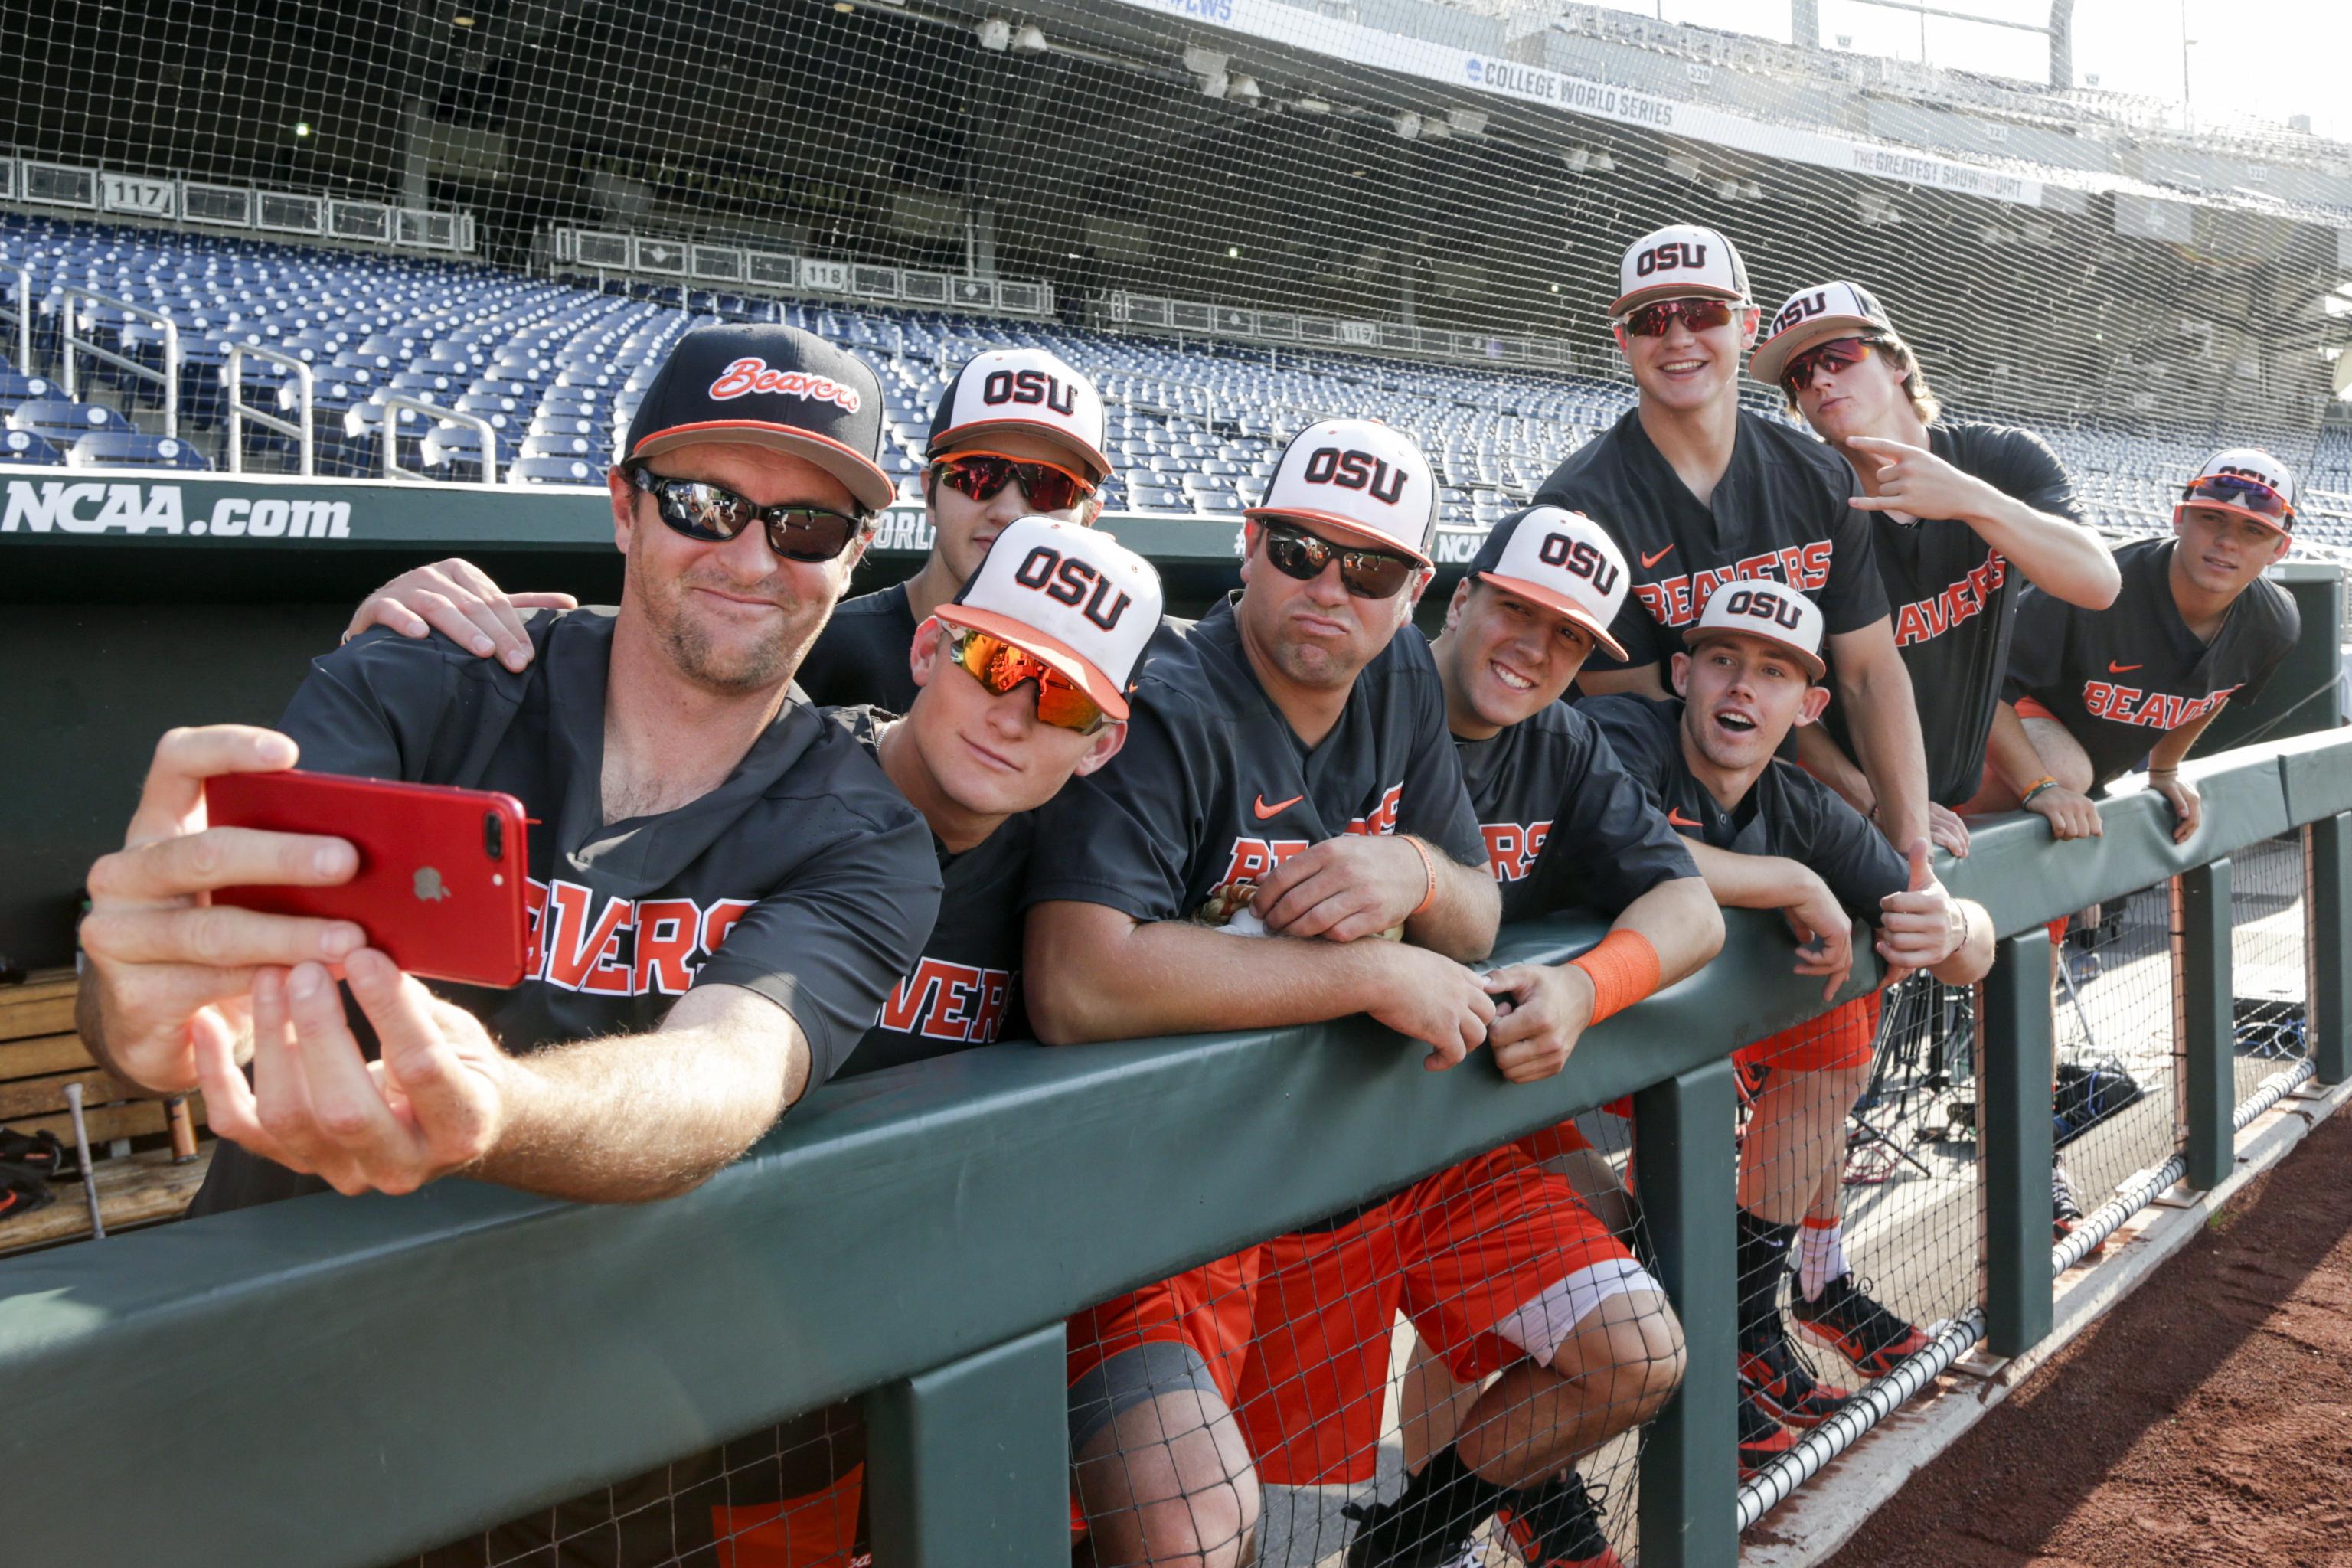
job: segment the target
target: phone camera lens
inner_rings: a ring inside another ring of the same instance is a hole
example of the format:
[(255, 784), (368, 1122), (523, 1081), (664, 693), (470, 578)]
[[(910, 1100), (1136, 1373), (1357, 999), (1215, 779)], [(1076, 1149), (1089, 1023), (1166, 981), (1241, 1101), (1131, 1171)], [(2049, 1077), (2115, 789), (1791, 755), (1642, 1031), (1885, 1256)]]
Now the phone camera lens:
[(495, 812), (488, 812), (484, 819), (484, 840), (487, 856), (493, 861), (502, 860), (504, 852), (503, 819)]

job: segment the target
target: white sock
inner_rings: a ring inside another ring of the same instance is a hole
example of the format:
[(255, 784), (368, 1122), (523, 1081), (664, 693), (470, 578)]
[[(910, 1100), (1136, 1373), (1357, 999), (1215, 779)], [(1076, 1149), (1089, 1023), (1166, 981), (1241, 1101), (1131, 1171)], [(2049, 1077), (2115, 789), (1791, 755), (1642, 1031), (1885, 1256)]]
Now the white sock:
[(1843, 1251), (1842, 1221), (1835, 1219), (1823, 1223), (1808, 1217), (1800, 1230), (1799, 1283), (1807, 1300), (1817, 1300), (1829, 1282), (1848, 1274), (1850, 1267)]

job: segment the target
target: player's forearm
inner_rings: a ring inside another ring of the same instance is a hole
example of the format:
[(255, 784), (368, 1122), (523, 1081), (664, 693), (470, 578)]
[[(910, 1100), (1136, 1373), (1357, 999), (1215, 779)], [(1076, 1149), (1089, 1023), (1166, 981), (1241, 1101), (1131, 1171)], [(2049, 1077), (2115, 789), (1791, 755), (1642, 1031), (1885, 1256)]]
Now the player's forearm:
[(1600, 696), (1628, 692), (1643, 697), (1664, 700), (1674, 695), (1666, 687), (1660, 663), (1654, 662), (1619, 669), (1597, 669), (1588, 666), (1577, 677), (1576, 685), (1585, 696)]
[(1628, 904), (1612, 923), (1612, 930), (1634, 931), (1647, 940), (1657, 954), (1660, 969), (1659, 986), (1662, 990), (1697, 971), (1720, 952), (1726, 937), (1720, 908), (1704, 878), (1678, 877), (1656, 885)]
[(2152, 774), (2177, 769), (2192, 749), (2197, 741), (2226, 705), (2226, 700), (2210, 712), (2163, 735), (2151, 749), (2147, 771)]
[(1837, 670), (1842, 698), (1848, 705), (1857, 760), (1869, 783), (1877, 806), (1876, 824), (1891, 843), (1903, 847), (1928, 834), (1927, 791), (1923, 738), (1909, 675), (1888, 634), (1880, 646), (1851, 662), (1860, 667), (1850, 669), (1843, 662)]
[(1118, 916), (1127, 928), (1122, 934), (1097, 922), (1057, 929), (1053, 905), (1041, 905), (1031, 912), (1024, 978), (1030, 1019), (1041, 1042), (1058, 1045), (1323, 1022), (1363, 1011), (1389, 979), (1383, 963), (1394, 948), (1376, 938), (1341, 944), (1313, 939), (1237, 936), (1180, 920), (1140, 923)]
[(1987, 486), (1991, 497), (1983, 511), (1969, 520), (1978, 533), (2038, 588), (2066, 603), (2095, 610), (2110, 607), (2120, 592), (2120, 574), (2109, 550), (2095, 531), (2035, 509)]
[(1989, 973), (1994, 958), (1995, 940), (1993, 921), (1987, 909), (1972, 900), (1957, 899), (1954, 902), (1966, 923), (1967, 937), (1958, 948), (1943, 962), (1929, 970), (1939, 982), (1953, 985), (1970, 985)]
[(1709, 894), (1720, 908), (1782, 910), (1804, 901), (1818, 879), (1809, 868), (1789, 858), (1743, 854), (1690, 841), (1689, 847)]
[(2036, 749), (2014, 707), (2006, 701), (1997, 703), (1987, 743), (1986, 764), (1993, 781), (2006, 789), (2008, 801), (2012, 804), (2042, 777), (2050, 775), (2050, 770)]
[(1436, 877), (1435, 897), (1429, 909), (1405, 921), (1406, 935), (1415, 943), (1465, 963), (1485, 957), (1491, 952), (1500, 921), (1500, 889), (1486, 868), (1462, 867), (1434, 845), (1423, 844)]
[(730, 1163), (763, 1134), (806, 1086), (810, 1057), (799, 1029), (779, 1006), (769, 1027), (749, 1027), (737, 1018), (717, 1017), (701, 1026), (577, 1042), (518, 1059), (517, 1087), (499, 1146), (468, 1173), (521, 1190), (583, 1202), (647, 1202), (688, 1192)]
[(1867, 777), (1821, 724), (1812, 724), (1796, 731), (1796, 750), (1800, 764), (1863, 815), (1869, 816), (1877, 803)]

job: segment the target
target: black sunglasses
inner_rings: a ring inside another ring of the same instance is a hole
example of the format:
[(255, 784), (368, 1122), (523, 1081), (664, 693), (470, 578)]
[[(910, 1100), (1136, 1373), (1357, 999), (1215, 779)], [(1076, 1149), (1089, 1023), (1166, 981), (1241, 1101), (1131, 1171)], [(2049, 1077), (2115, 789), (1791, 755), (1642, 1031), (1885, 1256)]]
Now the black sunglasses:
[(661, 520), (677, 533), (705, 543), (732, 541), (756, 523), (764, 526), (769, 547), (779, 558), (811, 563), (835, 560), (865, 528), (867, 518), (808, 505), (760, 506), (739, 493), (710, 482), (662, 477), (641, 466), (631, 468), (629, 477), (634, 486), (654, 497)]
[(1872, 337), (1852, 336), (1828, 340), (1816, 344), (1792, 357), (1783, 368), (1780, 384), (1792, 395), (1811, 385), (1818, 371), (1826, 370), (1832, 374), (1842, 374), (1884, 346), (1886, 341)]
[(1394, 596), (1405, 587), (1420, 564), (1408, 558), (1378, 551), (1337, 545), (1288, 522), (1268, 522), (1264, 529), (1266, 558), (1286, 575), (1300, 581), (1315, 581), (1336, 558), (1342, 584), (1352, 596), (1379, 601)]

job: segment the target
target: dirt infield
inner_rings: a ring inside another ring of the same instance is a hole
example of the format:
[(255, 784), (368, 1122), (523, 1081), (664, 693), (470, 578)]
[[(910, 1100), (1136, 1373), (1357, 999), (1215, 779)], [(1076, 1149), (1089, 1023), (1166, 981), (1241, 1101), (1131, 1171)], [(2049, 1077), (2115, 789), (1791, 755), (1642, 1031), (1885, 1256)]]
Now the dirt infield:
[(1832, 1568), (2136, 1568), (2206, 1563), (2256, 1568), (2352, 1568), (2352, 1115), (2336, 1115), (2213, 1217), (2202, 1235), (1914, 1479), (1831, 1561)]

